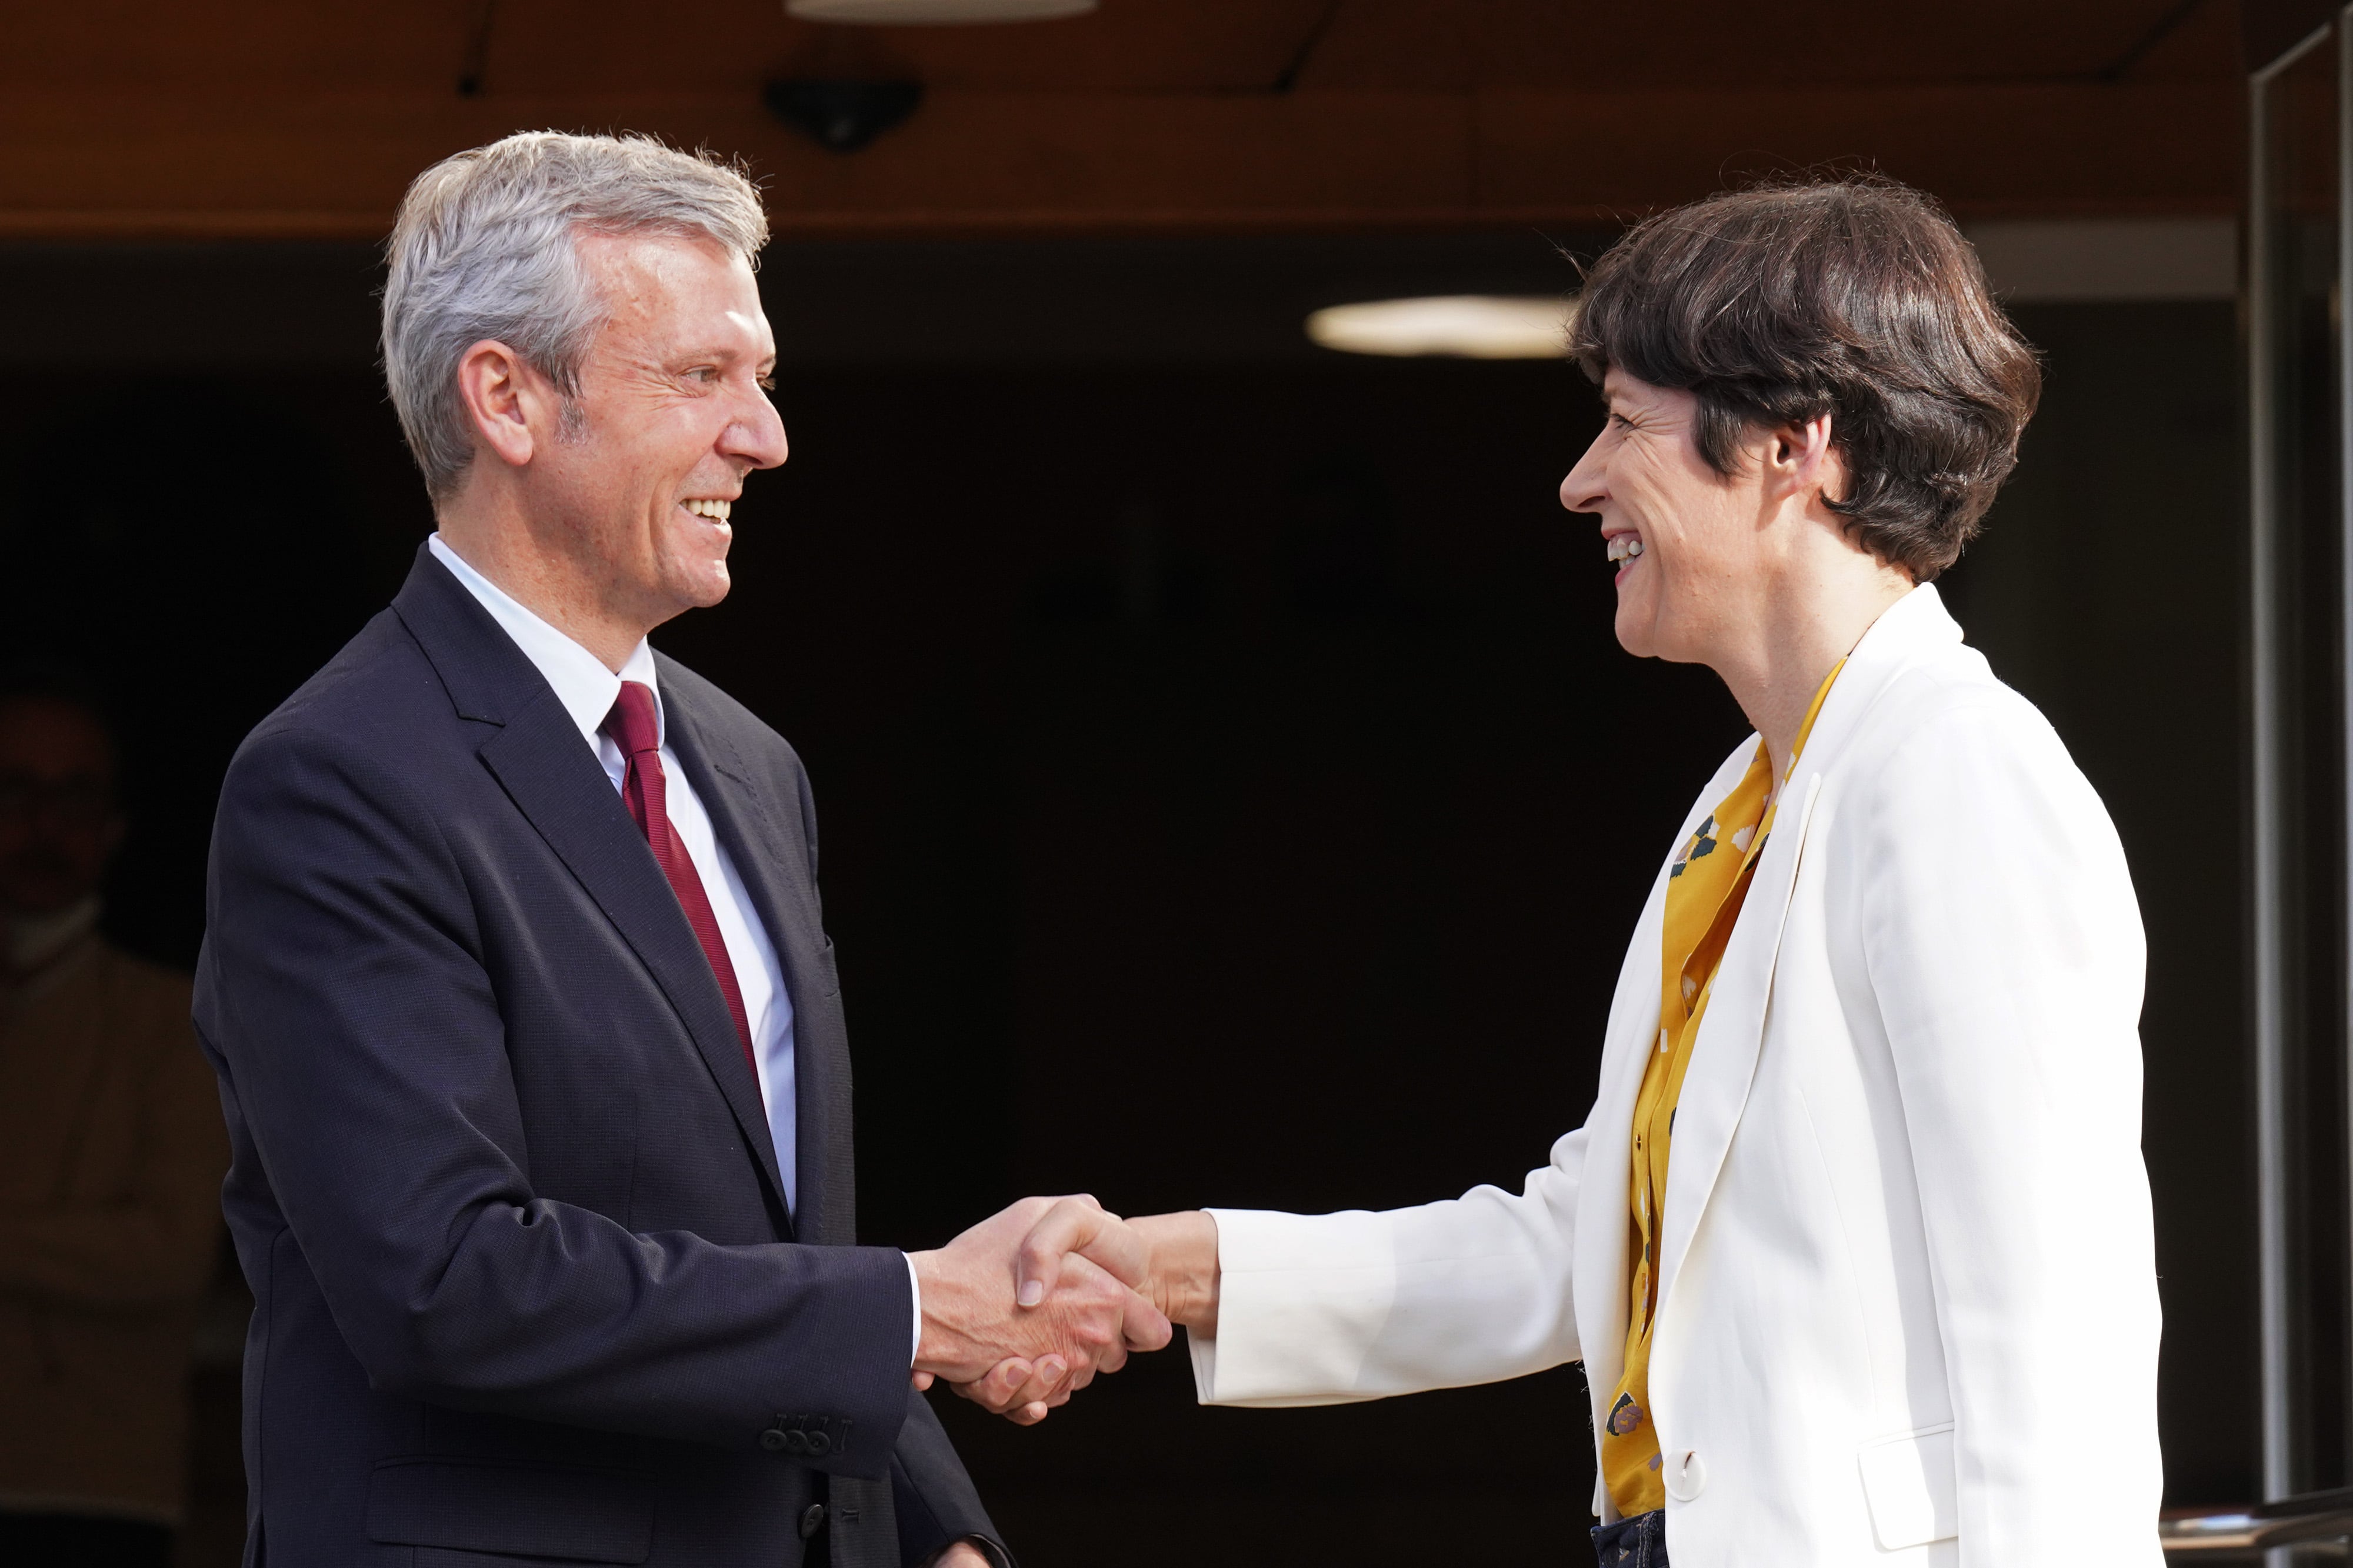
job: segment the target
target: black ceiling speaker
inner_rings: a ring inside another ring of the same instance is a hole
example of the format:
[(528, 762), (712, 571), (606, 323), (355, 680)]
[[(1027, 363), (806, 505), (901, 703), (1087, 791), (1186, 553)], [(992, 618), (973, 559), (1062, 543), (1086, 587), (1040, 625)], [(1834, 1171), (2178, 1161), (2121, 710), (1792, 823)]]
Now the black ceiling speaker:
[(917, 81), (773, 80), (763, 88), (763, 102), (771, 112), (833, 152), (846, 153), (857, 152), (911, 116), (921, 101), (923, 88)]

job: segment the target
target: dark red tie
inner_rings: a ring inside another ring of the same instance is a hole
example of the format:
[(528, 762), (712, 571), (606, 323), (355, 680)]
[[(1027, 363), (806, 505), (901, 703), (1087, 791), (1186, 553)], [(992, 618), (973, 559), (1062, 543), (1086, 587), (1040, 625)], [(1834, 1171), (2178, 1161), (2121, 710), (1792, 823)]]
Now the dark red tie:
[(722, 990), (756, 1085), (758, 1075), (747, 1017), (739, 984), (701, 878), (667, 815), (665, 776), (659, 755), (659, 731), (653, 690), (642, 682), (623, 681), (617, 702), (600, 728), (618, 744), (628, 763), (622, 795), (629, 814), (644, 834), (691, 926)]

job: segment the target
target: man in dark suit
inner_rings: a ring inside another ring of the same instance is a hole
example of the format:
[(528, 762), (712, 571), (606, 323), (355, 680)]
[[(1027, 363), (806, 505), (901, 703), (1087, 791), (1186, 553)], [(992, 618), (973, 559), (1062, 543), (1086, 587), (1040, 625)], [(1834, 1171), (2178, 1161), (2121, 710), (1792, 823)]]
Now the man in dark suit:
[(785, 434), (764, 392), (776, 355), (751, 269), (766, 231), (755, 194), (733, 171), (638, 140), (528, 134), (457, 156), (419, 177), (396, 227), (384, 312), (386, 374), (439, 524), (394, 604), (246, 741), (229, 772), (216, 825), (195, 1020), (218, 1072), (235, 1152), (226, 1208), (257, 1303), (247, 1353), (248, 1564), (569, 1563), (893, 1567), (1010, 1561), (919, 1388), (989, 1374), (1051, 1399), (1169, 1333), (1165, 1321), (1110, 1275), (1087, 1271), (1032, 1307), (1016, 1302), (1010, 1257), (1039, 1200), (922, 1255), (854, 1245), (849, 1064), (832, 949), (821, 928), (811, 795), (791, 747), (723, 692), (647, 647), (650, 628), (727, 593), (728, 511), (748, 471), (784, 461)]

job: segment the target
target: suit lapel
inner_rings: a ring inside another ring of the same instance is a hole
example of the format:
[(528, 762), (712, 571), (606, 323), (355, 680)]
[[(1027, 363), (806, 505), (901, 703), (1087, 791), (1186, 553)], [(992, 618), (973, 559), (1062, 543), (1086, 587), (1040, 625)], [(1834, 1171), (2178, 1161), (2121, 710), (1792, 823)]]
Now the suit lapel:
[(760, 1093), (717, 979), (654, 855), (567, 714), (550, 694), (545, 702), (513, 719), (480, 753), (518, 807), (637, 953), (681, 1019), (781, 1204), (784, 1193)]
[(797, 1168), (796, 1238), (811, 1243), (848, 1245), (853, 1193), (847, 1131), (848, 1060), (837, 1019), (839, 1005), (820, 958), (823, 942), (805, 845), (767, 796), (753, 769), (681, 668), (664, 658), (661, 667), (667, 738), (711, 817), (716, 834), (742, 878), (779, 958), (794, 1016)]
[(478, 753), (524, 817), (564, 863), (648, 970), (681, 1019), (783, 1209), (783, 1192), (759, 1090), (715, 977), (659, 866), (581, 734), (536, 668), (446, 569), (423, 551), (395, 606), (441, 678), (461, 716), (497, 725)]

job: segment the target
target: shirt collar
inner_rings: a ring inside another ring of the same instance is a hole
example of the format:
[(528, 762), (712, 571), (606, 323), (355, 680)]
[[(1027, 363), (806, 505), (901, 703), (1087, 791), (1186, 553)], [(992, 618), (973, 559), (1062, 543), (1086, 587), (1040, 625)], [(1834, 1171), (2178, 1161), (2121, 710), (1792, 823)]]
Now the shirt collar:
[(666, 723), (650, 644), (641, 637), (617, 676), (586, 648), (545, 621), (476, 571), (437, 531), (428, 542), (429, 551), (476, 598), (544, 678), (592, 750), (597, 747), (600, 728), (615, 704), (623, 680), (639, 681), (654, 691), (658, 732), (666, 736)]

